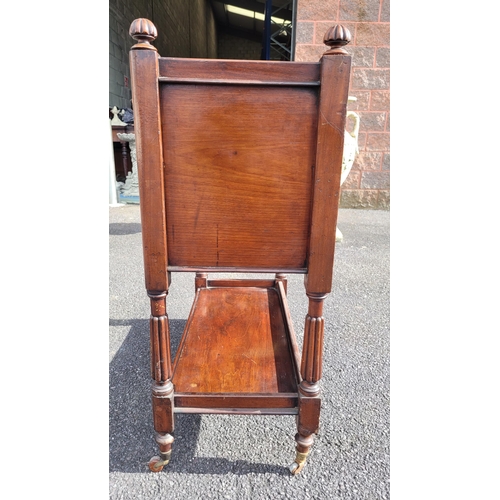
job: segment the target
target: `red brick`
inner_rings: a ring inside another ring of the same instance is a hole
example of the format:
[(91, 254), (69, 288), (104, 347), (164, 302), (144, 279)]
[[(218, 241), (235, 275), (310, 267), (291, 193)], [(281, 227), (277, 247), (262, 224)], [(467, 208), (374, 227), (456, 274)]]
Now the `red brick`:
[(381, 91), (375, 90), (371, 92), (370, 110), (375, 111), (388, 111), (390, 108), (390, 91)]
[(368, 133), (366, 143), (366, 151), (380, 151), (385, 152), (390, 150), (390, 133)]
[(314, 44), (314, 28), (315, 30), (314, 22), (307, 22), (301, 21), (297, 23), (296, 34), (296, 44)]
[(388, 189), (390, 186), (390, 172), (363, 172), (362, 174), (360, 186), (361, 188), (370, 189)]
[(353, 91), (349, 90), (349, 96), (356, 97), (356, 101), (352, 101), (348, 103), (347, 109), (352, 111), (363, 110), (369, 110), (370, 97), (371, 91)]
[(355, 45), (360, 46), (389, 46), (390, 42), (390, 27), (389, 23), (382, 23), (378, 24), (372, 23), (359, 23), (356, 28)]
[(349, 20), (362, 22), (365, 21), (378, 21), (379, 11), (379, 7), (380, 5), (378, 1), (371, 1), (367, 2), (362, 0), (341, 0), (340, 5), (339, 20)]
[(371, 170), (372, 171), (381, 171), (381, 166), (383, 153), (379, 152), (360, 152), (355, 161), (354, 165), (357, 169), (365, 171)]
[(375, 90), (382, 89), (389, 89), (390, 83), (390, 71), (387, 69), (375, 69), (357, 68), (353, 68), (351, 79), (351, 88), (355, 90), (362, 89), (371, 89)]
[(365, 190), (355, 189), (351, 190), (347, 189), (341, 191), (341, 198), (339, 206), (342, 208), (377, 208), (378, 192), (377, 190)]
[(338, 2), (330, 0), (326, 1), (310, 0), (299, 0), (297, 8), (297, 20), (338, 20)]
[(375, 58), (375, 48), (371, 47), (362, 47), (352, 46), (352, 47), (348, 45), (346, 48), (347, 52), (352, 56), (352, 67), (373, 67)]
[(377, 206), (378, 209), (389, 209), (390, 207), (390, 191), (388, 190), (380, 190), (378, 195)]
[(342, 185), (343, 190), (344, 189), (355, 189), (359, 188), (361, 176), (361, 172), (352, 168), (348, 176)]
[[(339, 23), (348, 28), (351, 32), (353, 39), (345, 48), (352, 57), (352, 72), (349, 95), (358, 99), (348, 103), (348, 110), (357, 112), (361, 118), (361, 130), (357, 139), (360, 152), (357, 156), (352, 169), (341, 189), (340, 207), (349, 208), (390, 209), (390, 57), (390, 9), (389, 0), (298, 0), (298, 12), (296, 60), (317, 62), (326, 49), (323, 43), (324, 33), (333, 25)], [(347, 121), (346, 130), (352, 128), (352, 121)]]
[(381, 12), (380, 21), (385, 22), (389, 22), (390, 20), (390, 0), (381, 0), (382, 2), (382, 7)]
[(358, 145), (359, 151), (363, 151), (366, 150), (367, 133), (363, 132), (360, 132), (358, 138)]
[(390, 170), (390, 153), (384, 153), (384, 155), (382, 163), (382, 169), (386, 171)]
[(376, 61), (375, 66), (378, 67), (386, 67), (386, 68), (390, 67), (390, 48), (386, 47), (379, 47), (376, 51)]
[(317, 62), (322, 56), (326, 49), (326, 45), (297, 45), (296, 50), (295, 56), (295, 60), (299, 62)]
[(363, 111), (359, 113), (360, 117), (360, 130), (369, 132), (372, 131), (376, 131), (383, 132), (385, 129), (386, 112), (369, 112)]

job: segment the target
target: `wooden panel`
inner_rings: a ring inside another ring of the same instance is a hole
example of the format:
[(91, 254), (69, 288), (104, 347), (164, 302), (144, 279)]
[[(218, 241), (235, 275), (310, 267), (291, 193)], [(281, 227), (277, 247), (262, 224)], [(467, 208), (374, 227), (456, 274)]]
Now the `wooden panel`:
[(205, 59), (194, 59), (160, 58), (159, 63), (160, 81), (209, 81), (213, 83), (230, 82), (237, 84), (257, 84), (262, 83), (280, 85), (319, 85), (320, 63), (303, 63), (259, 61), (213, 60)]
[(166, 183), (167, 237), (169, 252), (169, 266), (190, 266), (204, 268), (217, 268), (302, 269), (306, 267), (306, 260), (310, 214), (312, 171), (314, 163), (317, 128), (317, 88), (271, 88), (198, 85), (161, 85), (162, 120)]
[(202, 289), (197, 290), (195, 302), (175, 361), (174, 372), (172, 379), (176, 393), (251, 393), (260, 394), (297, 392), (294, 367), (288, 343), (288, 336), (283, 319), (278, 293), (275, 289), (268, 289), (243, 287), (241, 288), (224, 288)]

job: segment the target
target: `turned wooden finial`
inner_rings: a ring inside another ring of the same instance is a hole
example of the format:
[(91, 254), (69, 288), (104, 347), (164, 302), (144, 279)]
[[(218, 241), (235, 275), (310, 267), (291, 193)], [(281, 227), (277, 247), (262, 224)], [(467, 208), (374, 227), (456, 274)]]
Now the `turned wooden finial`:
[(144, 18), (140, 18), (135, 20), (131, 24), (129, 31), (130, 36), (138, 42), (138, 43), (133, 46), (132, 45), (132, 49), (139, 49), (158, 50), (149, 43), (157, 38), (157, 30), (154, 24), (149, 20)]
[(327, 30), (324, 36), (324, 42), (327, 46), (332, 47), (324, 54), (347, 54), (347, 51), (342, 47), (351, 41), (351, 34), (348, 29), (341, 25), (335, 25)]

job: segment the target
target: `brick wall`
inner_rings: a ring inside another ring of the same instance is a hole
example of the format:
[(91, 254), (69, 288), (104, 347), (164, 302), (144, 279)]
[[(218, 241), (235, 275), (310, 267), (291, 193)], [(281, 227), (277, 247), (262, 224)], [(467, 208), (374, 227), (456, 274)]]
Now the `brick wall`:
[(352, 37), (351, 43), (345, 49), (352, 55), (353, 65), (349, 95), (356, 97), (357, 101), (348, 105), (348, 109), (356, 112), (360, 115), (359, 154), (348, 177), (342, 186), (340, 206), (346, 208), (369, 208), (388, 209), (390, 204), (389, 164), (390, 160), (389, 128), (390, 122), (390, 82), (389, 78), (390, 56), (389, 50), (390, 35), (389, 0), (298, 0), (296, 32), (297, 36), (296, 61), (318, 61), (326, 47), (323, 43), (323, 36), (327, 29), (334, 24), (342, 24), (350, 30)]
[(128, 54), (133, 41), (128, 32), (131, 23), (134, 19), (142, 17), (150, 19), (158, 29), (158, 37), (154, 43), (161, 56), (217, 58), (217, 38), (214, 16), (208, 0), (109, 0), (109, 6), (109, 72), (109, 105), (121, 108), (130, 107), (131, 92)]

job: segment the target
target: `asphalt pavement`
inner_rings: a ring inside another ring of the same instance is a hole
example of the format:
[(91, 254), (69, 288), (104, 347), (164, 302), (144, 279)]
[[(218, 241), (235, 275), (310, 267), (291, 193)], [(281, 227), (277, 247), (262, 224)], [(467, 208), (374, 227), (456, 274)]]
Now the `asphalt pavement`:
[[(389, 499), (390, 392), (389, 369), (389, 211), (344, 209), (339, 210), (339, 225), (345, 239), (336, 245), (333, 290), (324, 303), (325, 328), (321, 423), (307, 465), (299, 475), (293, 477), (288, 469), (295, 456), (295, 417), (284, 416), (176, 415), (176, 430), (171, 463), (159, 473), (150, 472), (146, 463), (159, 452), (153, 436), (150, 395), (149, 342), (149, 302), (144, 285), (139, 205), (124, 205), (109, 208), (109, 298), (110, 335), (109, 342), (109, 496), (111, 500), (198, 499), (340, 499), (366, 500)], [(194, 273), (175, 273), (167, 300), (174, 353), (179, 342), (194, 296)], [(288, 299), (299, 347), (302, 343), (302, 333), (307, 304), (302, 275), (288, 275)]]

